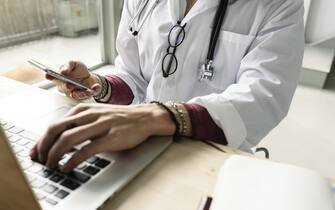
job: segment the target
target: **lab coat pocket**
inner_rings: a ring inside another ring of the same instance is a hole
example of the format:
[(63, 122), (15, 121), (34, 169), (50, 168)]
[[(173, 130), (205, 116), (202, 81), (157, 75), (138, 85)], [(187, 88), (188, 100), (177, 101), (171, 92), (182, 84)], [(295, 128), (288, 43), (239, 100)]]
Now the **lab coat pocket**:
[(221, 30), (220, 35), (215, 51), (213, 66), (214, 66), (214, 77), (211, 81), (207, 80), (206, 82), (212, 87), (219, 90), (224, 90), (230, 85), (236, 82), (237, 73), (238, 73), (242, 59), (246, 54), (252, 42), (255, 38), (255, 36), (240, 34), (232, 32)]

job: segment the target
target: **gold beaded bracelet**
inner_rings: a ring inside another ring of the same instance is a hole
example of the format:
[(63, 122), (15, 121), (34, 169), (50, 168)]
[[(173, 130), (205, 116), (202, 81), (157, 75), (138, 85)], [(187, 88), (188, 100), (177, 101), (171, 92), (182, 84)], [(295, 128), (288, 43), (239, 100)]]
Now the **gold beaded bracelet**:
[(188, 127), (187, 125), (186, 118), (185, 114), (183, 110), (178, 104), (174, 103), (173, 106), (176, 111), (178, 115), (179, 120), (180, 119), (181, 123), (180, 130), (181, 128), (180, 134), (181, 132), (182, 136), (186, 136)]
[(180, 104), (174, 103), (171, 101), (170, 101), (165, 104), (170, 107), (180, 125), (179, 132), (181, 135), (182, 136), (186, 136), (189, 126), (187, 125), (186, 114), (183, 109), (182, 109)]

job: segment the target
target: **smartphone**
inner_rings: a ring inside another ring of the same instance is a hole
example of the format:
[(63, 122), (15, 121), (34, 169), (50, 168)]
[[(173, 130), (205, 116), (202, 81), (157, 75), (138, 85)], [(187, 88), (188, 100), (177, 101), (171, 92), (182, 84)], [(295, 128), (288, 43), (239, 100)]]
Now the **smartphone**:
[(32, 60), (28, 60), (28, 64), (29, 63), (34, 66), (43, 71), (47, 74), (59, 80), (64, 82), (69, 83), (79, 88), (79, 89), (83, 89), (88, 91), (93, 94), (95, 94), (95, 90), (94, 90), (87, 86), (78, 82), (55, 71), (40, 62), (30, 59)]

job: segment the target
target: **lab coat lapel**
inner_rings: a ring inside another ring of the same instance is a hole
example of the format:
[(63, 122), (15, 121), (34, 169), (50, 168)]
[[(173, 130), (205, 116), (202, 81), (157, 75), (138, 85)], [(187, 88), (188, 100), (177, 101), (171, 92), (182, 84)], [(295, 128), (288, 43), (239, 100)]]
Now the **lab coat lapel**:
[(183, 20), (183, 22), (188, 22), (192, 20), (194, 18), (209, 10), (214, 8), (217, 7), (220, 1), (221, 0), (197, 0), (197, 1), (194, 6), (193, 6), (189, 12), (185, 17)]
[(171, 22), (174, 24), (176, 24), (176, 22), (183, 19), (184, 14), (186, 7), (186, 0), (168, 0), (168, 6), (170, 17)]
[[(193, 7), (186, 16), (183, 21), (184, 22), (188, 22), (192, 20), (194, 18), (203, 13), (207, 12), (207, 11), (217, 7), (219, 4), (221, 0), (197, 0), (197, 1)], [(230, 5), (236, 2), (238, 0), (229, 0), (229, 5)]]

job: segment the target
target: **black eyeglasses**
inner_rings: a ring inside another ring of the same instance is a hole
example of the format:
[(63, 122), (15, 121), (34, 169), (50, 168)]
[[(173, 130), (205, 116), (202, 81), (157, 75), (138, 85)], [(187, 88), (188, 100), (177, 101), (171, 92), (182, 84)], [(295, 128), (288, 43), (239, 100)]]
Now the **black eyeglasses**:
[(183, 24), (182, 26), (180, 21), (178, 21), (177, 24), (172, 27), (169, 33), (168, 39), (169, 47), (167, 48), (167, 52), (163, 59), (162, 63), (162, 67), (163, 77), (166, 78), (171, 75), (175, 73), (178, 67), (178, 61), (175, 54), (177, 49), (177, 47), (181, 45), (185, 38), (185, 28), (187, 23)]

